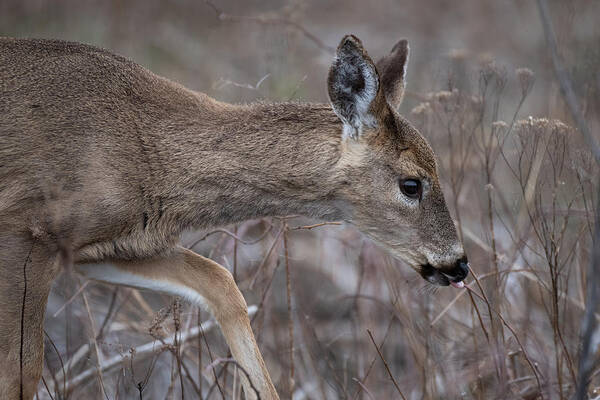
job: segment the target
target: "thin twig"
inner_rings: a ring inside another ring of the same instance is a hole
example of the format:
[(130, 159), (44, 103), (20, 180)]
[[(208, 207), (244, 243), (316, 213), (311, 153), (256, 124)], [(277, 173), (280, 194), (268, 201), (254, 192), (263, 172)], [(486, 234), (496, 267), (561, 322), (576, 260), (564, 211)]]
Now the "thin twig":
[(486, 298), (476, 292), (471, 288), (467, 285), (464, 286), (469, 292), (473, 294), (481, 300), (488, 303), (488, 308), (496, 314), (501, 321), (513, 335), (523, 353), (524, 358), (529, 365), (531, 369), (535, 376), (540, 393), (542, 393), (541, 384), (538, 374), (538, 371), (535, 367), (518, 336), (515, 331), (511, 326), (503, 317), (499, 312), (492, 308)]
[[(575, 399), (580, 400), (585, 399), (591, 373), (597, 361), (592, 344), (592, 339), (597, 329), (597, 322), (595, 316), (595, 310), (599, 307), (600, 299), (600, 219), (598, 215), (600, 208), (600, 196), (598, 196), (599, 202), (596, 209), (596, 219), (592, 255), (589, 266), (586, 289), (587, 294), (585, 311), (581, 324), (581, 351)], [(562, 64), (558, 54), (558, 47), (546, 0), (537, 0), (538, 8), (542, 22), (546, 42), (549, 48), (555, 74), (560, 86), (563, 97), (579, 130), (587, 144), (597, 163), (600, 164), (600, 148), (591, 133), (581, 110), (571, 82), (569, 74)]]
[(262, 400), (259, 392), (253, 383), (247, 370), (240, 365), (235, 359), (231, 358), (217, 358), (206, 367), (205, 370), (212, 369), (214, 370), (215, 367), (220, 364), (227, 364), (232, 363), (238, 367), (245, 375), (248, 381), (251, 388), (256, 394), (257, 400)]
[(191, 384), (193, 387), (199, 399), (200, 398), (201, 400), (202, 396), (200, 387), (196, 384), (192, 377), (192, 375), (189, 369), (185, 363), (183, 357), (181, 360), (181, 364), (184, 371), (188, 380)]
[(255, 244), (263, 240), (268, 234), (272, 228), (271, 224), (261, 235), (261, 236), (256, 239), (248, 241), (241, 238), (235, 234), (225, 229), (216, 229), (207, 233), (203, 236), (192, 243), (192, 244), (186, 247), (189, 249), (193, 249), (199, 242), (206, 240), (210, 236), (217, 233), (223, 233), (233, 238), (237, 241), (244, 245), (250, 245)]
[(58, 358), (60, 363), (63, 376), (63, 394), (66, 395), (66, 373), (64, 365), (63, 360), (54, 342), (44, 328), (44, 334), (47, 338), (55, 352)]
[[(386, 331), (379, 347), (383, 347), (386, 340), (390, 331), (390, 329), (395, 318), (395, 317), (392, 311), (392, 316), (388, 324)], [(362, 381), (366, 382), (373, 367), (377, 357), (373, 357), (372, 361), (370, 362), (366, 372), (362, 378)], [(356, 379), (357, 382), (360, 382), (359, 387), (355, 393), (354, 400), (358, 399), (362, 389), (367, 389), (360, 380)]]
[(259, 79), (255, 85), (238, 83), (233, 81), (221, 78), (212, 86), (219, 90), (220, 90), (230, 85), (233, 86), (253, 90), (259, 90), (260, 86), (271, 74), (269, 73)]
[(263, 268), (266, 264), (270, 257), (273, 251), (276, 247), (279, 242), (280, 237), (284, 230), (283, 226), (276, 235), (271, 246), (264, 257), (261, 263), (256, 269), (256, 271), (251, 281), (250, 285), (250, 289), (253, 289), (259, 275)]
[[(165, 346), (172, 346), (174, 343), (174, 334), (163, 340), (163, 344), (157, 347), (156, 340), (137, 347), (133, 349), (137, 360), (154, 355), (162, 351)], [(206, 332), (218, 327), (216, 321), (212, 319), (190, 329), (179, 336), (179, 343), (184, 343), (199, 336), (202, 332)], [(93, 377), (96, 372), (96, 368), (94, 367), (84, 371), (75, 377), (67, 381), (67, 391), (88, 381)], [(100, 367), (101, 372), (105, 373), (121, 365), (129, 356), (120, 354), (109, 359), (103, 361)], [(252, 305), (248, 307), (248, 316), (253, 316), (258, 310), (257, 305)]]
[[(586, 299), (586, 306), (581, 325), (581, 350), (575, 400), (584, 400), (586, 397), (587, 388), (591, 380), (592, 373), (598, 362), (593, 343), (593, 337), (597, 334), (598, 326), (598, 322), (595, 316), (595, 310), (600, 302), (600, 216), (597, 211), (596, 216), (592, 255), (587, 276)], [(598, 195), (598, 202), (596, 210), (600, 210), (600, 192)]]
[(51, 393), (46, 381), (43, 375), (42, 374), (41, 379), (51, 400), (54, 400), (54, 398)]
[(600, 147), (591, 133), (584, 117), (581, 111), (577, 98), (573, 89), (569, 74), (560, 61), (556, 39), (546, 0), (537, 0), (538, 8), (542, 22), (546, 42), (549, 48), (555, 73), (561, 89), (562, 94), (568, 106), (573, 118), (578, 126), (580, 132), (583, 136), (596, 160), (600, 165)]
[(288, 230), (311, 230), (315, 228), (330, 225), (334, 225), (338, 226), (343, 224), (342, 223), (337, 221), (332, 221), (334, 222), (327, 222), (319, 223), (311, 225), (294, 227), (289, 228)]
[(266, 25), (281, 25), (288, 26), (298, 31), (315, 44), (320, 49), (326, 53), (333, 55), (336, 50), (332, 47), (327, 45), (314, 34), (307, 30), (305, 27), (298, 23), (287, 18), (281, 17), (251, 16), (238, 16), (227, 14), (220, 9), (211, 1), (205, 0), (205, 3), (213, 9), (217, 17), (220, 21), (235, 22), (251, 22)]
[(293, 398), (294, 386), (294, 321), (292, 311), (292, 299), (291, 278), (289, 264), (288, 230), (287, 221), (284, 225), (283, 241), (284, 251), (284, 256), (286, 276), (286, 291), (288, 318), (289, 361), (290, 365), (289, 378), (289, 398)]
[(107, 400), (109, 400), (104, 388), (104, 382), (102, 372), (100, 367), (101, 359), (101, 354), (99, 350), (98, 345), (96, 338), (96, 333), (95, 324), (87, 298), (87, 297), (84, 291), (82, 294), (83, 301), (87, 312), (88, 317), (90, 321), (90, 326), (92, 331), (93, 345), (94, 350), (96, 354), (96, 361), (95, 366), (97, 371), (101, 392)]
[(84, 282), (72, 296), (52, 315), (55, 318), (70, 304), (74, 301), (76, 297), (80, 294), (91, 281), (89, 280), (85, 280)]
[(373, 396), (370, 392), (362, 382), (356, 378), (352, 378), (352, 380), (356, 382), (362, 390), (366, 393), (370, 400), (375, 400)]
[(181, 361), (181, 346), (179, 338), (180, 334), (181, 322), (181, 315), (180, 311), (181, 307), (180, 302), (178, 297), (176, 297), (173, 304), (173, 318), (175, 330), (174, 337), (174, 342), (173, 347), (171, 352), (175, 356), (180, 383), (181, 389), (181, 399), (184, 400), (185, 398), (184, 392), (185, 392), (182, 370)]
[(399, 387), (392, 373), (391, 372), (387, 362), (383, 356), (379, 348), (376, 343), (370, 330), (367, 329), (368, 334), (372, 342), (375, 347), (378, 354), (380, 358), (384, 364), (386, 370), (395, 387), (403, 400), (406, 400), (406, 398)]
[[(203, 324), (198, 325), (201, 336), (204, 340), (211, 363), (215, 360), (214, 359), (212, 352), (205, 334), (205, 331), (203, 327)], [(214, 378), (215, 379), (215, 383), (221, 395), (221, 399), (225, 400), (225, 398), (223, 390), (219, 382), (219, 376), (214, 369), (212, 369)], [(207, 395), (207, 398), (209, 398), (213, 387), (211, 387)], [(223, 371), (222, 369), (221, 372)]]

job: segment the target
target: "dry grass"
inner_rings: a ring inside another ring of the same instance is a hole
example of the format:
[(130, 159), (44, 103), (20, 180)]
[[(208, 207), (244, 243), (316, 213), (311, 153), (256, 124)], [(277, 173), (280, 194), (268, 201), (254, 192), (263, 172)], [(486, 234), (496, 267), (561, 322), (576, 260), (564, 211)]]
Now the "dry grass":
[[(357, 1), (350, 2), (356, 9), (343, 8), (338, 1), (329, 5), (298, 2), (241, 5), (234, 2), (219, 3), (217, 9), (200, 2), (185, 2), (168, 9), (158, 3), (104, 6), (95, 16), (93, 4), (58, 6), (51, 17), (42, 16), (48, 6), (43, 2), (6, 3), (0, 11), (4, 35), (53, 36), (95, 42), (127, 54), (157, 71), (224, 100), (243, 101), (257, 98), (325, 100), (324, 81), (331, 48), (346, 31), (355, 31), (378, 56), (402, 34), (410, 36), (413, 50), (404, 114), (422, 131), (436, 151), (448, 203), (473, 266), (467, 290), (431, 287), (405, 266), (385, 254), (350, 228), (292, 217), (251, 221), (209, 232), (191, 232), (181, 241), (232, 270), (249, 304), (257, 340), (282, 398), (305, 399), (456, 399), (567, 399), (574, 394), (579, 358), (579, 338), (598, 189), (598, 167), (571, 122), (546, 59), (535, 8), (522, 5), (503, 6), (468, 0), (454, 9), (468, 22), (459, 28), (440, 1), (426, 8), (418, 2), (376, 4), (367, 16)], [(84, 282), (66, 271), (57, 283), (48, 305), (45, 370), (37, 397), (58, 399), (103, 398), (113, 399), (241, 398), (240, 367), (232, 361), (223, 339), (208, 313), (166, 296)], [(558, 37), (591, 131), (598, 128), (600, 98), (597, 72), (600, 61), (597, 24), (586, 16), (598, 11), (594, 4), (574, 1), (570, 6), (552, 3)], [(591, 375), (590, 398), (600, 397), (600, 371), (597, 364)], [(90, 29), (68, 25), (78, 17), (90, 23)], [(153, 20), (152, 36), (140, 27)], [(462, 40), (446, 43), (445, 32)], [(524, 20), (536, 33), (521, 29)], [(439, 50), (425, 49), (433, 41)]]

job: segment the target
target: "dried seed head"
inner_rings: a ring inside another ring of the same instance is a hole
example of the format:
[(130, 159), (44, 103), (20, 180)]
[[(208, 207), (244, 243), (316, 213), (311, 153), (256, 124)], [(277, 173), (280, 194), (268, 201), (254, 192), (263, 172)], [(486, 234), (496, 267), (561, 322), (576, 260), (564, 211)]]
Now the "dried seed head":
[(163, 325), (163, 324), (171, 312), (171, 307), (167, 307), (169, 308), (164, 308), (159, 310), (154, 316), (152, 323), (148, 329), (148, 333), (153, 337), (158, 340), (160, 340), (167, 336), (167, 333)]
[(532, 140), (538, 140), (542, 138), (547, 139), (547, 138), (568, 137), (572, 134), (572, 128), (558, 120), (550, 120), (546, 118), (534, 118), (531, 116), (524, 120), (520, 120), (515, 123), (515, 133), (522, 143), (526, 143)]
[(469, 54), (467, 50), (465, 49), (451, 49), (448, 54), (448, 58), (451, 60), (456, 61), (461, 61), (467, 58), (468, 54)]
[(439, 102), (443, 104), (449, 102), (452, 98), (453, 96), (453, 92), (447, 91), (441, 91), (434, 93), (434, 99)]
[(484, 59), (480, 71), (480, 80), (485, 86), (492, 85), (497, 89), (495, 90), (501, 90), (506, 85), (507, 79), (507, 73), (505, 67), (501, 66), (498, 66), (494, 60), (490, 58), (491, 59)]
[(411, 110), (411, 114), (415, 116), (423, 116), (428, 115), (431, 111), (431, 106), (429, 102), (422, 102)]
[(451, 91), (442, 91), (436, 92), (431, 94), (432, 102), (432, 107), (437, 111), (446, 113), (450, 113), (454, 112), (458, 109), (460, 102), (459, 90), (455, 88)]
[(502, 121), (496, 121), (492, 123), (492, 130), (497, 133), (501, 132), (505, 132), (508, 128), (508, 124), (506, 122)]
[(179, 331), (181, 327), (181, 305), (179, 297), (175, 297), (172, 308), (173, 310), (173, 319), (176, 331)]
[(522, 96), (523, 98), (527, 96), (531, 90), (535, 81), (535, 77), (533, 71), (528, 68), (516, 68), (516, 72), (519, 82), (521, 89)]
[(473, 95), (473, 96), (468, 97), (468, 104), (467, 106), (471, 111), (474, 115), (479, 115), (483, 112), (484, 104), (483, 99), (481, 96), (477, 96)]
[(480, 57), (481, 68), (480, 71), (480, 77), (483, 82), (487, 85), (493, 78), (497, 74), (495, 62), (491, 56), (486, 54)]

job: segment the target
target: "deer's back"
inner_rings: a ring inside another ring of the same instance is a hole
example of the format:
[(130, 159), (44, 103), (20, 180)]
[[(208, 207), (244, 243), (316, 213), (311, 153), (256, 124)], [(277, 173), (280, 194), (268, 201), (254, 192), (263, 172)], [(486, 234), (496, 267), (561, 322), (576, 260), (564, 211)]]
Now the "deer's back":
[[(50, 40), (28, 40), (0, 38), (0, 223), (52, 225), (52, 219), (60, 218), (60, 229), (71, 230), (86, 217), (88, 226), (94, 221), (119, 220), (143, 200), (145, 181), (152, 176), (156, 156), (152, 138), (152, 129), (171, 113), (178, 112), (173, 107), (193, 106), (193, 99), (185, 90), (153, 74), (127, 59), (88, 45)], [(113, 234), (106, 231), (99, 236)], [(124, 227), (128, 221), (120, 221)]]

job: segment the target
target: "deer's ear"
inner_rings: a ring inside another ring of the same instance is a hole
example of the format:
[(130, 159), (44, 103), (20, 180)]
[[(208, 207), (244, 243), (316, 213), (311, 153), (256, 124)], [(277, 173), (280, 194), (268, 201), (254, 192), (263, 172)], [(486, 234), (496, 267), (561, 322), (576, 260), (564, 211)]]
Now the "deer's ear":
[(374, 127), (376, 122), (375, 117), (372, 112), (371, 106), (377, 95), (379, 88), (379, 78), (374, 64), (364, 49), (360, 40), (352, 35), (347, 35), (342, 40), (337, 49), (336, 57), (330, 69), (328, 77), (328, 93), (334, 111), (342, 121), (344, 125), (344, 136), (355, 138), (359, 137), (364, 127)]
[(409, 47), (407, 39), (401, 39), (393, 48), (390, 54), (380, 59), (376, 65), (378, 73), (380, 74), (381, 84), (387, 101), (392, 108), (398, 109), (402, 101), (404, 93), (406, 69), (409, 56)]

